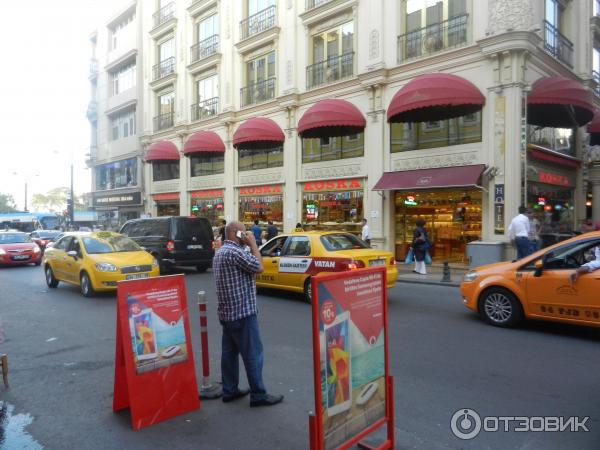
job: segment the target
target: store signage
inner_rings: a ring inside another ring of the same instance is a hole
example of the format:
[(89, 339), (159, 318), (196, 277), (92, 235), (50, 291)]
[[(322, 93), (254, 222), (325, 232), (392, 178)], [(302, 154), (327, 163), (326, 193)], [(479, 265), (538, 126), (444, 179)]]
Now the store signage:
[(416, 182), (416, 185), (421, 186), (426, 186), (431, 184), (432, 182), (433, 177), (429, 176), (422, 176), (424, 177), (420, 177)]
[(176, 200), (179, 200), (179, 193), (177, 192), (173, 192), (171, 193), (165, 193), (153, 194), (152, 197), (154, 201)]
[(137, 430), (200, 408), (186, 301), (184, 275), (172, 275), (152, 278), (119, 282), (117, 290), (117, 319), (113, 412), (130, 408), (132, 428)]
[(112, 206), (124, 206), (141, 205), (142, 203), (141, 192), (134, 192), (132, 193), (123, 193), (98, 196), (93, 196), (93, 207)]
[(349, 448), (363, 437), (383, 425), (387, 425), (387, 439), (376, 448), (383, 449), (394, 448), (392, 378), (388, 375), (387, 308), (386, 268), (380, 267), (319, 275), (312, 278), (313, 355), (314, 367), (315, 415), (310, 417), (310, 450)]
[(331, 180), (311, 182), (305, 182), (304, 187), (304, 191), (310, 191), (314, 192), (325, 191), (336, 191), (355, 190), (364, 188), (360, 179), (342, 179), (340, 180)]
[(191, 193), (191, 197), (192, 199), (197, 198), (223, 198), (224, 194), (222, 189), (219, 189), (215, 190), (210, 190), (192, 191)]
[(545, 197), (538, 197), (537, 202), (538, 205), (541, 206), (542, 206), (546, 204), (546, 200)]
[(538, 180), (543, 183), (568, 187), (570, 184), (569, 180), (566, 176), (538, 170)]
[(494, 234), (499, 235), (503, 235), (505, 231), (505, 209), (504, 203), (505, 199), (504, 184), (495, 184), (494, 189)]
[(266, 185), (264, 186), (260, 186), (246, 187), (240, 188), (239, 193), (240, 196), (252, 196), (259, 195), (282, 194), (282, 185)]
[(408, 206), (416, 206), (418, 203), (415, 197), (411, 195), (408, 195), (404, 201), (404, 204)]

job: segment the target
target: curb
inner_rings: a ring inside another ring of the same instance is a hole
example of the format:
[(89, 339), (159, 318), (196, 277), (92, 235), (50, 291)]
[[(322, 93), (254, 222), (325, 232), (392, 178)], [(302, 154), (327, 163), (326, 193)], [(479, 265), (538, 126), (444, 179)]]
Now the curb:
[(419, 284), (430, 285), (450, 287), (459, 287), (461, 283), (452, 281), (450, 282), (432, 281), (426, 280), (406, 279), (402, 279), (398, 278), (397, 281), (399, 283), (403, 282), (404, 283)]

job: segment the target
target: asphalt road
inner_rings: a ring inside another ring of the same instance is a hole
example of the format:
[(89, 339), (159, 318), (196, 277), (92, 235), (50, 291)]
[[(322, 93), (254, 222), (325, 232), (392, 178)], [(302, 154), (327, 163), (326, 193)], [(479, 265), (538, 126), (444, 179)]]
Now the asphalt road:
[[(4, 438), (19, 435), (18, 427), (32, 421), (24, 430), (44, 449), (200, 448), (205, 449), (308, 449), (307, 417), (313, 406), (310, 308), (299, 297), (281, 292), (261, 292), (259, 298), (261, 331), (266, 353), (264, 376), (269, 392), (286, 394), (284, 403), (270, 408), (250, 408), (247, 399), (227, 404), (217, 401), (204, 401), (200, 410), (136, 432), (131, 431), (129, 412), (111, 413), (115, 343), (115, 296), (108, 294), (89, 299), (81, 297), (76, 287), (62, 284), (56, 289), (47, 289), (41, 267), (0, 268), (0, 312), (9, 340), (0, 346), (0, 352), (9, 353), (11, 387), (7, 390), (0, 386), (0, 398), (12, 411), (12, 419), (4, 422)], [(390, 369), (394, 379), (396, 448), (518, 448), (523, 449), (600, 448), (600, 331), (548, 323), (527, 323), (516, 330), (492, 328), (462, 306), (457, 288), (402, 283), (389, 292), (389, 325)], [(590, 416), (585, 424), (590, 432), (483, 432), (470, 442), (457, 439), (451, 432), (450, 418), (459, 408), (471, 408), (483, 416)], [(206, 290), (209, 297), (209, 327), (212, 379), (219, 380), (220, 327), (217, 322), (212, 273), (199, 274), (189, 270), (186, 280), (198, 381), (201, 375), (198, 315), (195, 296), (198, 290)], [(22, 440), (7, 440), (2, 448), (23, 448), (28, 436), (21, 435)]]

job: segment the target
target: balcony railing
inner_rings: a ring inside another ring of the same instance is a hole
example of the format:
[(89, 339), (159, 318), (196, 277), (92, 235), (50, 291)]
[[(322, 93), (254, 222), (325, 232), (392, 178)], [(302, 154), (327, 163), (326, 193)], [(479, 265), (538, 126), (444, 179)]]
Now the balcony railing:
[(193, 121), (202, 120), (214, 116), (218, 114), (219, 101), (219, 97), (214, 97), (191, 105), (191, 116)]
[(600, 72), (596, 71), (592, 71), (593, 79), (596, 83), (594, 90), (595, 95), (600, 96)]
[(191, 48), (191, 55), (190, 60), (192, 63), (208, 57), (214, 54), (218, 51), (219, 39), (219, 35), (214, 35), (195, 44)]
[(351, 77), (354, 73), (354, 52), (348, 52), (338, 56), (331, 57), (326, 60), (311, 65), (306, 68), (307, 89), (310, 89), (320, 85), (331, 83), (344, 78)]
[(240, 22), (240, 34), (242, 40), (252, 36), (269, 29), (275, 26), (276, 12), (276, 6), (273, 5), (245, 19)]
[(332, 0), (306, 0), (306, 5), (305, 10), (307, 11), (313, 9), (331, 1)]
[(398, 51), (398, 62), (402, 62), (409, 59), (429, 55), (447, 49), (463, 45), (467, 43), (468, 18), (468, 14), (456, 16), (445, 21), (429, 25), (423, 28), (409, 32), (399, 36), (397, 41)]
[(243, 107), (275, 98), (275, 92), (276, 78), (272, 77), (240, 89), (241, 98), (241, 106)]
[(157, 116), (153, 118), (154, 131), (158, 131), (166, 129), (172, 127), (174, 123), (174, 112), (168, 112), (170, 113), (165, 113)]
[(544, 20), (544, 50), (552, 56), (572, 68), (573, 66), (573, 43), (560, 33), (558, 29), (548, 22)]
[(168, 21), (173, 18), (174, 18), (175, 14), (175, 2), (171, 2), (163, 7), (153, 14), (153, 22), (155, 28)]
[(155, 81), (165, 77), (175, 72), (175, 57), (170, 57), (153, 66), (153, 81)]

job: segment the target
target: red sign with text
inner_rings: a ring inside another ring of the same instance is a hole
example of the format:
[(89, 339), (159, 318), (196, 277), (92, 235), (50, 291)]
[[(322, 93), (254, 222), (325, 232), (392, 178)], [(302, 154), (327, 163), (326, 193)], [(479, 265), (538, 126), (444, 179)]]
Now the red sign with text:
[(117, 292), (117, 325), (113, 411), (129, 408), (131, 413), (132, 429), (137, 430), (194, 410), (200, 407), (193, 357), (185, 291), (184, 274), (119, 282)]
[(305, 182), (304, 187), (304, 191), (312, 191), (316, 192), (329, 191), (341, 191), (363, 189), (362, 183), (360, 179), (339, 179), (337, 180), (331, 180), (317, 181)]
[(178, 191), (173, 193), (165, 193), (153, 194), (152, 196), (153, 200), (157, 201), (166, 200), (179, 200), (179, 195)]
[(548, 184), (563, 186), (567, 187), (570, 185), (569, 180), (566, 176), (561, 175), (547, 172), (539, 170), (538, 174), (540, 182)]
[(212, 190), (192, 191), (191, 194), (191, 198), (222, 198), (223, 196), (223, 190), (217, 189), (219, 190)]

